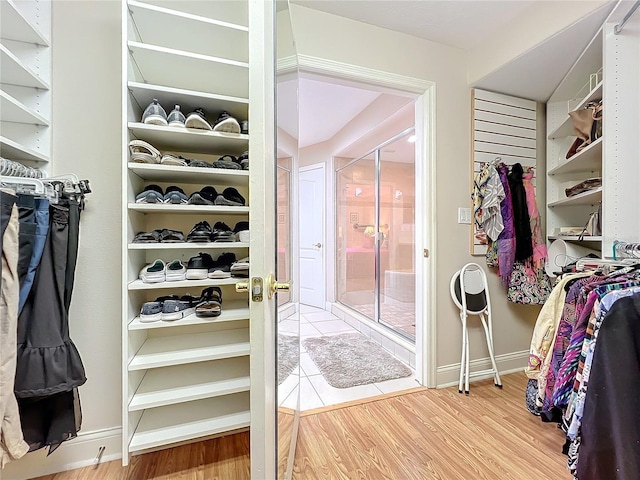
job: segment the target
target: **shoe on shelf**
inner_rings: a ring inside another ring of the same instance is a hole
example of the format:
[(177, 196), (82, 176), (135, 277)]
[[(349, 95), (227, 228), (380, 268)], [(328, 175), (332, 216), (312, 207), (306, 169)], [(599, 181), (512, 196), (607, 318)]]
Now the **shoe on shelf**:
[(161, 152), (147, 142), (140, 140), (131, 140), (129, 143), (130, 157), (130, 161), (134, 163), (139, 163), (156, 164), (161, 162)]
[(187, 294), (177, 299), (170, 299), (163, 302), (162, 314), (161, 315), (161, 320), (166, 321), (172, 321), (179, 320), (194, 313), (197, 304), (199, 303), (200, 299)]
[(142, 268), (139, 274), (140, 280), (144, 283), (157, 283), (164, 282), (166, 278), (165, 273), (166, 266), (164, 262), (160, 259), (156, 259), (155, 261), (149, 264)]
[(198, 129), (205, 130), (212, 130), (212, 125), (206, 120), (205, 111), (201, 108), (197, 108), (186, 117), (185, 126), (188, 128)]
[(189, 166), (190, 160), (183, 157), (171, 154), (164, 154), (161, 159), (160, 163), (164, 165), (175, 166)]
[(236, 236), (229, 226), (222, 222), (216, 222), (214, 225), (213, 232), (211, 236), (213, 242), (236, 242)]
[(248, 151), (246, 151), (238, 157), (238, 162), (244, 170), (249, 170), (249, 155)]
[(179, 260), (174, 260), (167, 264), (166, 263), (165, 274), (165, 278), (167, 282), (176, 281), (181, 281), (186, 279), (186, 268), (183, 263)]
[(208, 278), (213, 279), (231, 278), (231, 273), (230, 269), (232, 264), (236, 261), (236, 255), (233, 253), (223, 253), (218, 256), (214, 263), (214, 266), (209, 269), (208, 274)]
[(236, 233), (236, 238), (238, 242), (246, 243), (250, 243), (249, 226), (249, 221), (241, 221), (237, 222), (234, 228), (234, 232)]
[(153, 184), (144, 187), (143, 191), (136, 196), (136, 203), (138, 204), (142, 203), (151, 204), (163, 203), (164, 193), (161, 187), (157, 185)]
[(213, 127), (213, 131), (220, 132), (230, 133), (234, 133), (238, 134), (241, 133), (241, 129), (240, 125), (237, 120), (233, 117), (229, 115), (228, 111), (223, 111), (215, 122)]
[(208, 278), (209, 269), (215, 266), (215, 263), (210, 254), (201, 252), (197, 256), (191, 257), (188, 262), (186, 273), (186, 280), (202, 280)]
[(159, 243), (161, 240), (161, 234), (162, 230), (158, 229), (150, 232), (138, 232), (134, 237), (132, 243)]
[(167, 116), (166, 112), (163, 107), (159, 104), (157, 99), (153, 99), (152, 103), (149, 104), (144, 111), (142, 117), (142, 123), (147, 124), (167, 126), (168, 125)]
[(160, 232), (160, 243), (181, 243), (185, 242), (184, 234), (180, 231), (169, 229), (162, 229)]
[(203, 188), (199, 191), (193, 193), (189, 198), (188, 203), (195, 205), (213, 205), (215, 200), (218, 196), (217, 192), (213, 186), (208, 186)]
[(180, 298), (174, 294), (169, 296), (164, 296), (156, 298), (156, 300), (148, 302), (143, 303), (140, 313), (139, 318), (140, 321), (146, 323), (160, 321), (162, 318), (163, 305), (165, 301), (173, 300), (177, 300)]
[(244, 134), (248, 134), (249, 132), (249, 124), (248, 120), (245, 120), (241, 122), (241, 133)]
[(213, 166), (211, 163), (201, 160), (196, 159), (190, 161), (189, 164), (190, 167), (201, 168), (213, 168)]
[(237, 158), (231, 155), (224, 155), (218, 159), (211, 165), (215, 168), (232, 169), (236, 170), (243, 169), (237, 161)]
[(228, 187), (219, 195), (215, 199), (215, 205), (236, 206), (245, 206), (245, 199), (239, 194), (238, 190), (232, 187)]
[(249, 278), (249, 256), (239, 260), (232, 265), (230, 270), (232, 277), (236, 277)]
[(166, 190), (163, 199), (163, 203), (168, 204), (187, 204), (187, 197), (183, 189), (179, 186), (171, 185)]
[(186, 119), (184, 115), (181, 111), (179, 105), (175, 105), (174, 109), (170, 112), (167, 118), (168, 124), (170, 126), (186, 127), (185, 126)]
[(211, 241), (212, 230), (210, 225), (207, 221), (203, 221), (196, 224), (191, 230), (187, 236), (187, 242), (192, 243), (203, 243)]
[(221, 287), (213, 286), (203, 290), (201, 296), (200, 301), (195, 308), (196, 317), (216, 317), (221, 314), (222, 296)]

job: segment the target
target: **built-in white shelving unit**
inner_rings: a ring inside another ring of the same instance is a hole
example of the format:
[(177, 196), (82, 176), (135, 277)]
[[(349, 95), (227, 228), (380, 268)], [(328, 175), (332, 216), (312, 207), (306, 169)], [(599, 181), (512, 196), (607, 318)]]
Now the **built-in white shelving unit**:
[[(234, 285), (243, 278), (191, 280), (147, 284), (138, 279), (139, 270), (159, 257), (166, 261), (179, 259), (186, 263), (200, 252), (208, 252), (214, 259), (224, 252), (234, 252), (239, 259), (249, 255), (249, 244), (241, 242), (171, 243), (132, 243), (136, 233), (165, 228), (182, 231), (185, 237), (196, 223), (206, 221), (213, 227), (216, 222), (225, 222), (232, 229), (238, 221), (248, 221), (250, 206), (137, 204), (134, 197), (148, 185), (155, 184), (163, 188), (177, 184), (189, 195), (210, 184), (220, 193), (227, 187), (234, 187), (248, 200), (249, 172), (244, 170), (131, 163), (127, 143), (134, 139), (144, 140), (162, 152), (212, 162), (224, 155), (238, 156), (249, 149), (249, 135), (143, 124), (142, 112), (156, 98), (168, 113), (178, 104), (185, 115), (197, 108), (203, 108), (211, 124), (223, 110), (241, 121), (249, 119), (248, 83), (249, 65), (247, 2), (213, 2), (140, 1), (130, 0), (123, 5), (124, 30), (128, 33), (123, 40), (124, 68), (122, 87), (126, 115), (123, 121), (123, 261), (126, 277), (123, 283), (123, 464), (128, 463), (130, 453), (238, 431), (249, 427), (249, 359), (250, 349), (248, 296), (235, 292)], [(222, 289), (222, 312), (220, 316), (209, 318), (191, 314), (175, 321), (142, 322), (138, 316), (143, 303), (170, 294), (199, 296), (204, 289), (213, 285)]]
[(16, 1), (12, 0), (0, 0), (0, 129), (3, 133), (0, 137), (0, 156), (23, 164), (48, 170), (47, 165), (50, 161), (51, 147), (51, 2), (43, 0)]
[[(640, 180), (640, 164), (638, 160), (638, 126), (640, 120), (640, 15), (633, 15), (620, 33), (614, 34), (614, 27), (622, 21), (630, 6), (623, 2), (616, 7), (553, 94), (547, 104), (547, 237), (549, 241), (560, 239), (569, 242), (578, 242), (589, 248), (599, 251), (606, 257), (611, 257), (613, 241), (640, 242), (640, 197), (636, 194)], [(575, 138), (568, 112), (582, 108), (591, 101), (603, 100), (603, 136), (569, 159), (564, 158)], [(590, 237), (564, 236), (556, 234), (558, 227), (573, 227), (585, 225), (592, 214), (601, 204), (602, 235)], [(602, 187), (571, 197), (566, 197), (565, 189), (591, 177), (602, 177)]]

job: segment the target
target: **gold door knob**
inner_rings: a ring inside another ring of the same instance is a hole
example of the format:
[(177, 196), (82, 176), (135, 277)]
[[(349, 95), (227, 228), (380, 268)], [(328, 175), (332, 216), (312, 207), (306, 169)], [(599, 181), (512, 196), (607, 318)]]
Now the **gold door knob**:
[(236, 292), (241, 293), (245, 293), (249, 292), (249, 282), (247, 281), (241, 281), (243, 282), (238, 282), (235, 284), (235, 288)]
[(292, 283), (291, 281), (287, 282), (278, 282), (273, 274), (269, 274), (267, 278), (268, 299), (273, 298), (274, 294), (279, 291), (287, 292), (290, 291)]

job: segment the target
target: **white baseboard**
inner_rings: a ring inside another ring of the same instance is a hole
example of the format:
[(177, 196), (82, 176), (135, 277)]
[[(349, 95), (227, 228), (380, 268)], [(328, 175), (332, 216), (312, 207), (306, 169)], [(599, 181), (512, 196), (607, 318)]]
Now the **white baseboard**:
[(122, 429), (119, 427), (88, 432), (80, 432), (76, 438), (64, 443), (53, 453), (47, 457), (47, 449), (42, 449), (26, 455), (19, 460), (9, 463), (0, 473), (1, 480), (26, 480), (63, 471), (84, 467), (95, 464), (100, 447), (105, 447), (99, 463), (104, 463), (122, 458), (121, 445)]
[[(499, 355), (495, 357), (497, 366), (500, 374), (505, 374), (523, 371), (527, 364), (529, 356), (529, 350)], [(460, 369), (460, 362), (457, 363), (438, 367), (436, 379), (437, 388), (443, 388), (458, 385)], [(485, 371), (492, 368), (489, 356), (484, 358), (470, 361), (470, 373)], [(491, 373), (484, 375), (479, 375), (470, 379), (471, 383), (472, 382), (493, 377)]]

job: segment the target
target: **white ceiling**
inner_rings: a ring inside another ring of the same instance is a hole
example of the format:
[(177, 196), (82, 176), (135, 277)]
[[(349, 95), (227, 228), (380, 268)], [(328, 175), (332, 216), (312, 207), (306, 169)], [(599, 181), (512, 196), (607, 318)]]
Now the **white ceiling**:
[(463, 49), (469, 49), (534, 4), (537, 0), (512, 0), (508, 1), (484, 0), (425, 0), (421, 1), (411, 0), (290, 0), (295, 4), (344, 17), (365, 23), (392, 30)]
[[(329, 140), (376, 99), (380, 96), (378, 92), (309, 79), (304, 77), (297, 80), (299, 87), (298, 96), (299, 111), (296, 107), (295, 96), (296, 80), (290, 80), (278, 84), (278, 126), (294, 138), (299, 138), (299, 147), (302, 148)], [(306, 126), (300, 131), (298, 137), (298, 125)]]

